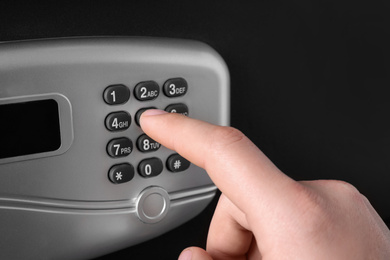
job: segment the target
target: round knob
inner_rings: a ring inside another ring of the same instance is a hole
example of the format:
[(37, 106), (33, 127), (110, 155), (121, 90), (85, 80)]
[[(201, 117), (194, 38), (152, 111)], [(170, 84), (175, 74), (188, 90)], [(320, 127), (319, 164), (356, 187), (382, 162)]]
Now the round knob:
[(166, 190), (160, 187), (149, 187), (142, 191), (138, 197), (136, 206), (136, 210), (138, 218), (145, 223), (156, 223), (160, 221), (165, 217), (169, 210), (170, 202), (169, 196)]

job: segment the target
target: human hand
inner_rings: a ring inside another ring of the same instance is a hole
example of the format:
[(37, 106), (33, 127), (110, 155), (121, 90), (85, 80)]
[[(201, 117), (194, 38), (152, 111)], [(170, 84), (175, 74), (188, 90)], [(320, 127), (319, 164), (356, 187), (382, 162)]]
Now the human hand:
[(205, 169), (222, 193), (210, 227), (207, 244), (207, 251), (193, 246), (183, 251), (179, 258), (180, 260), (233, 259), (348, 259), (390, 259), (390, 234), (389, 230), (366, 198), (351, 185), (342, 181), (326, 180), (296, 182), (284, 174), (245, 136), (234, 128), (217, 126), (176, 114), (165, 113), (159, 110), (148, 110), (142, 114), (140, 121), (142, 128), (146, 134), (168, 148), (174, 150), (193, 163)]

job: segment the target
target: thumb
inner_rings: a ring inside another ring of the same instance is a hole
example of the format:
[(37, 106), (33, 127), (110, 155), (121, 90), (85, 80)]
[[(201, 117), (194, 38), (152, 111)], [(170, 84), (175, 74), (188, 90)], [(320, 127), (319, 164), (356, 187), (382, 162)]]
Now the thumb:
[(211, 256), (203, 249), (202, 249), (198, 247), (190, 247), (184, 250), (183, 250), (178, 259), (179, 260), (212, 260)]

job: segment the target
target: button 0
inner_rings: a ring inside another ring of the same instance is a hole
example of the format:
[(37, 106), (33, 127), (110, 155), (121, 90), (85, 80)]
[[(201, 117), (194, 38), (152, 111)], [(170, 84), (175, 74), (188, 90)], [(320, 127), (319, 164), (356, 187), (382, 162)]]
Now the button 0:
[(125, 137), (121, 138), (119, 138), (111, 140), (108, 144), (107, 147), (107, 152), (111, 157), (116, 158), (128, 156), (132, 151), (133, 149), (133, 144), (131, 140)]
[(180, 104), (175, 104), (169, 105), (169, 106), (165, 108), (165, 112), (166, 111), (170, 113), (176, 113), (181, 114), (187, 116), (188, 116), (189, 112), (188, 108), (185, 104), (179, 103)]
[(134, 175), (134, 168), (131, 164), (125, 163), (124, 164), (120, 164), (112, 166), (110, 169), (108, 174), (109, 180), (115, 184), (119, 184), (131, 181), (133, 179)]
[(130, 90), (125, 85), (119, 84), (117, 85), (113, 85), (109, 86), (105, 89), (103, 94), (103, 98), (106, 103), (110, 105), (116, 105), (125, 103), (129, 100), (130, 96)]
[(111, 113), (107, 116), (105, 120), (105, 124), (106, 128), (110, 131), (120, 131), (125, 130), (129, 128), (131, 124), (131, 117), (127, 112), (123, 111), (118, 111), (120, 112), (115, 112)]
[(152, 81), (145, 81), (137, 84), (134, 90), (134, 94), (136, 98), (140, 101), (143, 101), (152, 100), (158, 97), (160, 90), (159, 91), (159, 86), (156, 82)]
[(158, 158), (149, 158), (141, 161), (138, 166), (138, 171), (141, 176), (146, 178), (151, 177), (157, 176), (161, 173), (163, 169), (163, 165), (162, 161)]
[(136, 145), (137, 143), (137, 148), (142, 152), (149, 152), (156, 151), (161, 147), (160, 143), (157, 142), (152, 139), (145, 134), (142, 134), (137, 140)]
[(174, 78), (172, 79), (168, 79), (164, 84), (163, 88), (164, 94), (168, 97), (177, 97), (185, 95), (187, 91), (188, 87), (187, 81), (185, 79), (181, 78)]
[(188, 169), (190, 165), (190, 162), (178, 154), (172, 154), (167, 160), (167, 161), (166, 165), (169, 171), (174, 172), (179, 172), (184, 171)]

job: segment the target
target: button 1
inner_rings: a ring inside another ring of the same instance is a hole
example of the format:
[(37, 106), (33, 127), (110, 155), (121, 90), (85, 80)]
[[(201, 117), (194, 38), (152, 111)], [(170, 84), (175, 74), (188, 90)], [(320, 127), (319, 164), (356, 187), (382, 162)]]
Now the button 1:
[(157, 176), (158, 175), (162, 172), (163, 168), (163, 164), (161, 160), (158, 158), (149, 158), (141, 161), (138, 166), (138, 171), (141, 176), (146, 178), (151, 177)]
[(116, 105), (125, 103), (129, 100), (130, 96), (130, 90), (124, 85), (118, 84), (120, 85), (113, 85), (109, 86), (105, 89), (103, 94), (103, 98), (106, 103), (110, 105)]
[(132, 180), (134, 176), (134, 167), (130, 164), (125, 163), (123, 164), (118, 164), (111, 167), (108, 174), (109, 180), (114, 183), (117, 184), (128, 182)]
[(133, 144), (131, 140), (125, 137), (121, 138), (119, 138), (111, 140), (108, 144), (107, 147), (107, 152), (111, 157), (116, 158), (128, 156), (132, 151), (133, 149)]
[(154, 99), (158, 97), (160, 91), (159, 89), (159, 85), (154, 81), (145, 81), (137, 84), (134, 90), (134, 94), (137, 99), (141, 101), (153, 100)]
[(175, 104), (169, 105), (169, 106), (165, 108), (165, 112), (166, 111), (170, 113), (176, 113), (181, 114), (187, 116), (188, 116), (189, 113), (188, 108), (185, 104), (179, 103), (180, 104)]
[(145, 134), (142, 134), (137, 140), (136, 145), (137, 143), (137, 148), (142, 152), (148, 152), (157, 151), (161, 146), (161, 144), (155, 141), (151, 138), (149, 137)]
[(106, 128), (110, 131), (118, 131), (125, 130), (129, 128), (131, 124), (131, 117), (127, 112), (123, 111), (118, 111), (120, 112), (115, 112), (111, 113), (107, 116), (105, 120), (105, 124)]
[(140, 118), (143, 112), (145, 112), (147, 110), (152, 109), (156, 109), (156, 107), (146, 107), (148, 108), (143, 108), (137, 111), (135, 117), (135, 121), (138, 126), (140, 126)]
[(166, 165), (169, 171), (174, 172), (179, 172), (184, 171), (188, 169), (190, 165), (190, 162), (178, 154), (172, 154), (167, 160), (167, 161)]
[(163, 88), (164, 94), (168, 97), (177, 97), (185, 95), (187, 91), (188, 87), (187, 81), (185, 79), (181, 78), (174, 78), (172, 79), (168, 79), (164, 84)]

